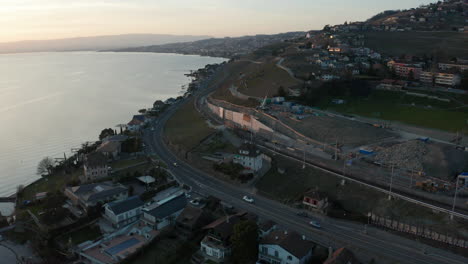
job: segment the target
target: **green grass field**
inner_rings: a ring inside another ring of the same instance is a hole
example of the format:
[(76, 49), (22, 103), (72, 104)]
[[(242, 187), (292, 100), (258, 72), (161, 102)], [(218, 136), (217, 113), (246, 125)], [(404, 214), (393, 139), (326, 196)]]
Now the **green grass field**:
[(186, 151), (193, 149), (196, 146), (206, 137), (215, 132), (215, 130), (209, 127), (205, 120), (200, 113), (196, 111), (193, 100), (190, 100), (176, 112), (168, 122), (165, 127), (164, 133), (168, 140), (171, 144), (177, 146)]
[(464, 57), (468, 56), (468, 34), (455, 32), (417, 32), (414, 31), (410, 32), (368, 32), (364, 34), (366, 43), (365, 46), (385, 54), (397, 56), (404, 54), (410, 54), (420, 56), (424, 54), (430, 55), (439, 49), (447, 58), (458, 57)]
[(70, 238), (73, 245), (77, 245), (86, 241), (90, 240), (92, 241), (98, 238), (102, 235), (98, 226), (87, 226), (83, 228), (75, 231), (74, 232), (62, 235), (58, 240), (59, 242), (64, 244), (68, 243)]
[[(467, 108), (456, 108), (460, 105), (454, 102), (452, 103), (447, 103), (439, 101), (406, 95), (402, 93), (380, 91), (376, 91), (368, 98), (346, 98), (346, 103), (342, 105), (335, 105), (330, 103), (331, 98), (324, 99), (320, 107), (343, 113), (351, 114), (393, 121), (398, 121), (409, 124), (423, 127), (432, 128), (454, 132), (461, 131), (468, 132), (468, 113)], [(413, 102), (416, 106), (411, 106)]]
[(62, 191), (67, 183), (79, 180), (79, 176), (83, 174), (83, 169), (81, 168), (75, 170), (70, 174), (55, 173), (50, 176), (41, 179), (32, 184), (25, 187), (23, 193), (23, 200), (32, 200), (35, 198), (35, 194), (41, 192), (51, 192)]
[(299, 85), (300, 83), (289, 75), (285, 70), (281, 69), (276, 66), (275, 62), (272, 61), (267, 63), (255, 65), (251, 65), (245, 69), (245, 76), (246, 86), (240, 86), (239, 91), (244, 94), (248, 95), (262, 98), (267, 95), (271, 97), (277, 93), (281, 85), (285, 90), (289, 87)]

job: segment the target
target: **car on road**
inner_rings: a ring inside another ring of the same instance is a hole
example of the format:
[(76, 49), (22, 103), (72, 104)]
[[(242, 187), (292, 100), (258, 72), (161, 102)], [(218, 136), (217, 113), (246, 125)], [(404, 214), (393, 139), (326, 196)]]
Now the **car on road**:
[(194, 199), (190, 201), (190, 205), (191, 204), (195, 206), (199, 206), (200, 204), (200, 200), (198, 199)]
[(313, 227), (317, 228), (321, 228), (321, 226), (320, 222), (313, 220), (314, 221), (310, 221), (309, 224)]
[(248, 196), (244, 196), (242, 199), (247, 202), (250, 203), (254, 203), (254, 199)]
[(174, 167), (178, 167), (178, 165), (175, 161), (173, 164)]

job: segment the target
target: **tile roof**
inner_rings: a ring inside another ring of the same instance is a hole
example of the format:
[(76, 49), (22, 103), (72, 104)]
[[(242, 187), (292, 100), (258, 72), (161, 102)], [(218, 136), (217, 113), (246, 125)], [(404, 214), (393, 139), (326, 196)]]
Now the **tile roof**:
[(119, 151), (121, 144), (121, 142), (119, 141), (107, 141), (103, 143), (96, 149), (96, 152), (112, 152)]
[(89, 184), (71, 187), (66, 188), (76, 195), (81, 199), (88, 202), (96, 201), (122, 192), (127, 191), (127, 188), (119, 184), (115, 185), (110, 182), (103, 182), (101, 183)]
[(107, 204), (107, 205), (112, 212), (116, 215), (118, 215), (122, 213), (127, 212), (136, 208), (140, 207), (144, 205), (144, 202), (137, 196), (133, 196), (121, 201), (114, 201)]
[(326, 264), (349, 264), (358, 263), (355, 258), (352, 252), (349, 250), (343, 247), (333, 252), (332, 256), (323, 263)]
[(278, 230), (272, 232), (268, 235), (263, 238), (260, 242), (260, 244), (276, 245), (280, 246), (287, 251), (299, 259), (301, 259), (305, 256), (314, 248), (315, 244), (312, 242), (307, 240), (303, 240), (301, 236), (295, 232)]
[(107, 166), (107, 157), (102, 154), (103, 153), (97, 152), (93, 152), (85, 156), (85, 165), (89, 167), (103, 167)]
[(194, 226), (203, 214), (203, 210), (198, 208), (190, 207), (186, 207), (177, 218), (176, 221), (185, 225), (192, 226)]

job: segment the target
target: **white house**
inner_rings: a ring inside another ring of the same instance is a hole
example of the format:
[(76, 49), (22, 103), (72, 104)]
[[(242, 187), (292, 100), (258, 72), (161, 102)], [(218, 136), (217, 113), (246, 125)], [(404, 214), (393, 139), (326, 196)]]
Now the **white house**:
[(115, 201), (108, 203), (104, 206), (105, 209), (104, 213), (104, 217), (111, 222), (113, 227), (118, 228), (128, 225), (135, 222), (140, 218), (141, 214), (141, 210), (144, 204), (138, 196), (133, 196), (121, 201)]
[(250, 170), (257, 172), (262, 168), (263, 164), (264, 155), (253, 145), (251, 144), (244, 144), (240, 147), (239, 152), (239, 154), (234, 155), (233, 161), (234, 163), (242, 165), (245, 169)]
[(163, 203), (156, 203), (142, 210), (143, 214), (142, 220), (149, 226), (156, 230), (159, 230), (165, 227), (175, 223), (176, 219), (186, 206), (187, 201), (184, 193), (167, 200)]
[(272, 232), (260, 240), (259, 247), (259, 261), (274, 264), (305, 264), (312, 258), (314, 243), (305, 239), (305, 237), (301, 237), (298, 233), (278, 230)]
[(231, 254), (231, 243), (230, 239), (233, 232), (234, 225), (238, 223), (243, 220), (245, 213), (240, 213), (235, 215), (227, 216), (220, 218), (204, 227), (204, 229), (209, 231), (200, 243), (200, 249), (204, 257), (214, 261), (218, 263), (225, 261)]

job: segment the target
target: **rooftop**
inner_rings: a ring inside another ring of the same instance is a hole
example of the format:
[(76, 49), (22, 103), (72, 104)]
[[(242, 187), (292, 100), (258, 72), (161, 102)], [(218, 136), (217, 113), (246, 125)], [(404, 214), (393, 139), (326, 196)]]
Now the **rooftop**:
[(116, 215), (118, 215), (122, 213), (127, 212), (136, 208), (140, 207), (144, 205), (143, 201), (137, 196), (133, 196), (121, 201), (114, 201), (107, 204), (107, 205), (112, 212)]
[(156, 207), (152, 208), (144, 209), (147, 213), (158, 219), (164, 218), (175, 213), (176, 212), (183, 209), (186, 206), (187, 202), (185, 195), (186, 194), (182, 194)]
[(105, 156), (100, 152), (93, 152), (87, 155), (86, 156), (85, 161), (85, 165), (89, 167), (103, 167), (107, 166), (107, 157)]
[(296, 257), (300, 259), (305, 256), (313, 249), (315, 245), (313, 242), (303, 239), (298, 233), (294, 232), (278, 230), (272, 232), (268, 235), (263, 238), (260, 242), (260, 244), (271, 245), (276, 245), (280, 246), (287, 251)]
[(101, 183), (89, 184), (71, 187), (67, 187), (67, 189), (85, 201), (89, 202), (99, 200), (103, 198), (117, 194), (128, 190), (123, 185), (117, 184), (115, 185), (110, 182), (103, 182)]
[(107, 141), (103, 143), (96, 149), (96, 152), (112, 152), (119, 151), (121, 144), (121, 142), (119, 141)]

